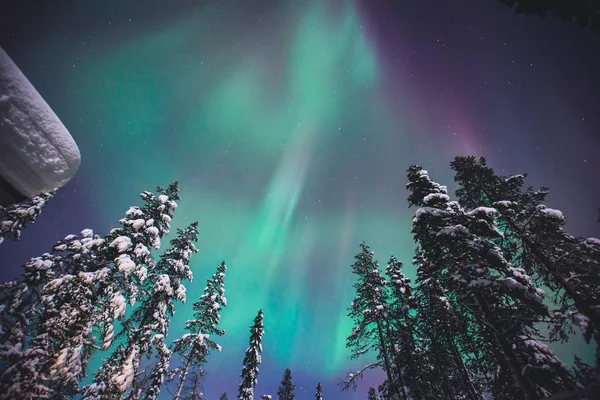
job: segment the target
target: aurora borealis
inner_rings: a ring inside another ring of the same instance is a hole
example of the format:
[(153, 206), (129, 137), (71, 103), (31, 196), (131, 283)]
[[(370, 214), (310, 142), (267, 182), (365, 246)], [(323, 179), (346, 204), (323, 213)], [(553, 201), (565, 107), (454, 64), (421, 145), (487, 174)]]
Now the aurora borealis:
[[(223, 352), (212, 356), (206, 370), (205, 394), (213, 399), (226, 389), (233, 398), (252, 319), (260, 307), (265, 311), (264, 355), (256, 394), (273, 393), (286, 367), (292, 370), (299, 400), (312, 398), (317, 381), (321, 381), (327, 399), (360, 399), (379, 377), (364, 382), (356, 393), (340, 393), (336, 383), (359, 364), (348, 361), (344, 342), (352, 327), (345, 313), (353, 293), (350, 265), (362, 239), (370, 243), (382, 265), (392, 253), (407, 265), (407, 273), (413, 278), (411, 221), (414, 210), (406, 208), (405, 169), (413, 163), (424, 165), (436, 181), (453, 187), (448, 163), (455, 155), (483, 155), (499, 173), (529, 172), (529, 184), (550, 186), (550, 206), (563, 210), (569, 222), (567, 228), (576, 235), (599, 236), (595, 209), (600, 206), (600, 157), (600, 37), (556, 20), (517, 16), (494, 0), (440, 1), (347, 0), (299, 1), (60, 1), (50, 4), (32, 0), (11, 9), (0, 18), (0, 43), (65, 124), (79, 145), (82, 155), (81, 171), (57, 195), (18, 243), (5, 243), (0, 252), (3, 280), (18, 277), (20, 264), (45, 251), (58, 239), (88, 227), (104, 234), (117, 224), (129, 205), (140, 204), (139, 193), (178, 179), (183, 199), (175, 215), (173, 230), (199, 220), (201, 236), (193, 262), (194, 282), (188, 285), (188, 304), (179, 307), (170, 331), (173, 337), (181, 333), (193, 301), (221, 259), (227, 262), (226, 292), (229, 306), (222, 312)], [(557, 348), (558, 354), (570, 362), (576, 343)]]

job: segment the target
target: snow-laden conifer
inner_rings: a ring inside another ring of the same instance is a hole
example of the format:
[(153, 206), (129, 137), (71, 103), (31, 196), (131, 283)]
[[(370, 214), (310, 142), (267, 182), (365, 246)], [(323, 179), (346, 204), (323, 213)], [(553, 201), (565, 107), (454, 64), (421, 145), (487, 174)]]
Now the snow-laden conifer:
[[(501, 249), (492, 240), (502, 235), (495, 223), (496, 210), (489, 207), (478, 207), (467, 212), (456, 202), (451, 202), (436, 189), (439, 185), (431, 181), (426, 172), (416, 165), (408, 169), (410, 204), (420, 206), (413, 221), (413, 233), (422, 250), (423, 260), (432, 266), (431, 272), (448, 292), (448, 297), (456, 309), (461, 309), (467, 323), (476, 325), (478, 334), (476, 338), (489, 353), (486, 357), (495, 359), (504, 375), (501, 381), (495, 380), (492, 389), (497, 397), (507, 397), (523, 399), (538, 399), (556, 392), (558, 386), (568, 387), (574, 383), (568, 369), (544, 346), (535, 339), (540, 335), (535, 325), (548, 316), (548, 311), (543, 302), (543, 292), (536, 288), (529, 277), (522, 268), (513, 267), (505, 258)], [(503, 392), (510, 386), (504, 383), (511, 379), (514, 390)], [(493, 371), (488, 371), (489, 375), (494, 382)]]
[[(158, 249), (163, 236), (169, 233), (170, 223), (180, 198), (178, 185), (175, 181), (167, 189), (157, 188), (158, 196), (150, 192), (144, 192), (140, 195), (145, 203), (142, 207), (133, 206), (125, 213), (125, 217), (119, 221), (123, 227), (114, 229), (105, 238), (106, 248), (105, 257), (107, 261), (105, 269), (110, 276), (107, 283), (99, 286), (97, 292), (100, 313), (99, 324), (103, 349), (109, 349), (114, 339), (116, 321), (123, 320), (126, 315), (127, 305), (133, 306), (137, 300), (141, 289), (148, 287), (142, 294), (142, 298), (150, 302), (157, 300), (151, 295), (156, 289), (159, 293), (156, 298), (164, 299), (168, 292), (173, 300), (178, 295), (172, 292), (174, 286), (182, 291), (178, 282), (174, 281), (172, 286), (168, 275), (153, 273), (156, 263), (151, 254), (151, 248)], [(137, 378), (140, 358), (149, 351), (153, 339), (140, 316), (143, 312), (138, 308), (138, 313), (124, 327), (125, 342), (119, 344), (105, 361), (90, 387), (86, 389), (86, 394), (92, 398), (100, 392), (106, 397), (120, 397), (129, 391)], [(164, 320), (167, 310), (169, 301), (162, 302), (156, 314), (157, 318)], [(150, 272), (153, 279), (143, 286)], [(132, 394), (135, 398), (140, 394), (138, 390)], [(163, 324), (158, 323), (157, 328), (163, 329)]]
[(295, 396), (294, 394), (295, 386), (292, 380), (291, 370), (287, 367), (284, 372), (283, 378), (280, 384), (277, 389), (278, 400), (294, 400)]
[(261, 362), (262, 344), (262, 337), (264, 333), (263, 316), (263, 311), (259, 310), (253, 324), (250, 328), (250, 335), (249, 346), (246, 350), (241, 373), (240, 376), (242, 380), (239, 386), (238, 393), (238, 400), (254, 400), (254, 390), (257, 383), (259, 372), (259, 366)]
[[(462, 205), (469, 209), (480, 207), (494, 207), (497, 211), (496, 219), (503, 236), (498, 242), (513, 265), (521, 267), (530, 275), (557, 294), (554, 299), (557, 309), (553, 311), (554, 326), (553, 337), (563, 341), (567, 340), (572, 330), (570, 323), (581, 328), (585, 339), (589, 341), (592, 337), (600, 344), (600, 271), (600, 240), (592, 238), (579, 238), (568, 234), (562, 228), (565, 221), (562, 212), (547, 207), (544, 203), (548, 192), (547, 188), (536, 189), (530, 188), (524, 189), (525, 175), (499, 176), (488, 166), (484, 158), (466, 157), (457, 157), (451, 164), (459, 187), (456, 193)], [(597, 347), (596, 365), (600, 367), (600, 347)]]
[(387, 379), (387, 389), (391, 398), (406, 398), (404, 386), (399, 375), (394, 373), (393, 359), (391, 348), (392, 344), (388, 337), (388, 319), (385, 291), (386, 284), (385, 279), (381, 276), (378, 263), (374, 258), (373, 253), (364, 241), (360, 246), (362, 251), (355, 256), (355, 262), (352, 266), (352, 273), (356, 275), (356, 281), (354, 285), (356, 293), (348, 312), (354, 323), (353, 330), (347, 339), (346, 347), (352, 350), (351, 358), (353, 359), (372, 352), (376, 355), (376, 360), (370, 363), (355, 373), (350, 374), (343, 384), (343, 389), (356, 388), (356, 380), (362, 377), (365, 372), (370, 369), (383, 369)]
[(316, 387), (315, 398), (315, 400), (323, 400), (322, 390), (320, 382), (319, 382)]
[(203, 376), (203, 365), (207, 362), (206, 358), (211, 350), (220, 351), (220, 347), (212, 337), (222, 335), (226, 332), (218, 327), (220, 320), (220, 312), (227, 304), (224, 285), (225, 276), (227, 268), (224, 260), (217, 268), (211, 279), (208, 279), (203, 293), (193, 306), (194, 312), (194, 318), (186, 322), (186, 332), (181, 338), (174, 340), (174, 353), (178, 355), (182, 365), (174, 368), (170, 377), (177, 382), (177, 390), (173, 399), (177, 400), (180, 397), (189, 373), (192, 371), (199, 376)]
[(0, 206), (0, 243), (1, 245), (6, 237), (14, 240), (18, 240), (22, 229), (28, 225), (34, 223), (41, 213), (42, 209), (46, 204), (54, 195), (56, 191), (47, 193), (43, 193), (32, 198), (27, 199), (20, 203), (14, 204), (7, 207)]

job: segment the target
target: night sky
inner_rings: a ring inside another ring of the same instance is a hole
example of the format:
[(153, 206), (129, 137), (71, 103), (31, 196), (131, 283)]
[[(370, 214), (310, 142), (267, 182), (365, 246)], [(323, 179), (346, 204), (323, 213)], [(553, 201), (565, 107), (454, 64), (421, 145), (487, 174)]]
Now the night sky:
[[(549, 206), (564, 211), (570, 234), (600, 237), (596, 216), (600, 201), (600, 35), (556, 19), (519, 16), (495, 0), (385, 0), (261, 1), (93, 0), (11, 1), (16, 4), (0, 12), (0, 43), (61, 119), (78, 143), (82, 156), (81, 170), (51, 201), (36, 224), (24, 232), (19, 242), (7, 242), (0, 247), (0, 279), (18, 278), (23, 262), (50, 249), (55, 240), (89, 227), (102, 234), (115, 227), (129, 206), (142, 203), (138, 193), (179, 180), (183, 199), (175, 215), (173, 230), (197, 220), (200, 225), (199, 253), (192, 259), (193, 283), (188, 285), (188, 303), (179, 307), (170, 331), (171, 339), (181, 334), (192, 304), (221, 260), (228, 262), (226, 290), (229, 305), (222, 313), (223, 351), (212, 356), (206, 368), (205, 395), (215, 400), (226, 389), (232, 399), (236, 393), (249, 326), (260, 307), (265, 311), (264, 354), (256, 394), (275, 393), (285, 367), (291, 368), (299, 400), (312, 399), (317, 381), (322, 382), (326, 399), (364, 399), (369, 385), (377, 386), (381, 377), (375, 373), (361, 382), (357, 393), (340, 393), (336, 383), (363, 362), (349, 362), (344, 340), (353, 328), (345, 313), (353, 294), (350, 266), (362, 240), (368, 241), (383, 266), (392, 253), (407, 264), (406, 273), (413, 278), (411, 221), (414, 210), (407, 207), (404, 170), (413, 163), (425, 166), (433, 179), (454, 189), (449, 163), (457, 155), (482, 155), (501, 174), (529, 172), (528, 184), (550, 186)], [(570, 363), (575, 351), (590, 361), (592, 348), (577, 341), (556, 348), (558, 355)]]

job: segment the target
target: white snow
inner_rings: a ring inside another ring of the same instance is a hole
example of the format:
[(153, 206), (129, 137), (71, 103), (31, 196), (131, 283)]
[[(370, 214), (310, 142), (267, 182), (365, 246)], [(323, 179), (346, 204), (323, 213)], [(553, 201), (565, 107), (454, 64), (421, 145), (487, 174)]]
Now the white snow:
[(109, 246), (110, 248), (116, 247), (119, 253), (120, 252), (121, 253), (127, 251), (132, 245), (131, 239), (129, 237), (123, 236), (119, 236), (110, 243)]
[(449, 201), (449, 197), (447, 194), (439, 193), (433, 193), (426, 195), (423, 199), (423, 203), (425, 204), (429, 204), (437, 202), (445, 202)]
[(168, 200), (168, 196), (163, 194), (158, 196), (158, 199), (161, 204), (165, 204)]
[(587, 238), (586, 241), (587, 244), (596, 245), (600, 245), (600, 239), (591, 237), (589, 238)]
[(81, 158), (78, 147), (66, 128), (49, 106), (7, 54), (0, 48), (0, 115), (0, 175), (16, 190), (29, 198), (44, 192), (48, 192), (67, 183), (78, 170)]
[(135, 268), (135, 264), (127, 254), (121, 254), (116, 260), (116, 264), (119, 271), (123, 272), (125, 274), (130, 274)]
[(476, 216), (483, 216), (488, 217), (492, 216), (498, 212), (495, 208), (487, 207), (478, 207), (474, 209), (473, 210), (466, 213), (467, 215)]
[(85, 229), (81, 231), (80, 234), (82, 238), (92, 238), (93, 236), (93, 230), (89, 229)]
[(564, 217), (561, 211), (550, 208), (545, 207), (540, 209), (540, 213), (545, 216), (549, 218), (555, 219), (560, 221), (564, 220)]

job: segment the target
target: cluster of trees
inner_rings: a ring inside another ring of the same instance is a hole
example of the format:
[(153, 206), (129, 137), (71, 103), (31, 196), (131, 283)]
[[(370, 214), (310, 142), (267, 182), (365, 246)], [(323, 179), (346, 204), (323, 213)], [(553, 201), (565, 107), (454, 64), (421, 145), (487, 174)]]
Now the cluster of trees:
[[(199, 234), (197, 221), (181, 230), (170, 241), (170, 247), (156, 258), (152, 252), (161, 248), (161, 240), (167, 235), (180, 197), (176, 181), (166, 189), (158, 187), (156, 193), (142, 192), (143, 205), (130, 207), (120, 221), (120, 226), (103, 237), (86, 228), (78, 235), (69, 235), (55, 244), (50, 251), (25, 263), (23, 279), (0, 283), (0, 399), (69, 399), (97, 400), (104, 399), (153, 400), (158, 398), (167, 381), (171, 382), (174, 400), (202, 400), (201, 382), (209, 353), (221, 350), (216, 338), (226, 333), (219, 328), (220, 312), (227, 304), (224, 287), (227, 268), (225, 262), (220, 263), (193, 307), (193, 319), (187, 321), (183, 335), (167, 343), (170, 318), (174, 315), (176, 303), (186, 301), (185, 282), (193, 279), (189, 266)], [(240, 400), (253, 400), (261, 361), (263, 328), (263, 313), (260, 309), (250, 329), (250, 341), (244, 357), (238, 396)], [(48, 193), (0, 210), (0, 244), (5, 238), (18, 239), (22, 228), (34, 221), (53, 194)], [(281, 399), (294, 399), (291, 371), (287, 370), (279, 392)], [(83, 384), (83, 379), (92, 375), (87, 367), (93, 355), (100, 355), (103, 360), (91, 383)], [(228, 395), (224, 392), (219, 400), (226, 400)], [(321, 399), (319, 384), (317, 400)]]
[[(369, 399), (462, 399), (477, 400), (486, 398), (536, 400), (544, 398), (563, 399), (596, 398), (599, 385), (600, 350), (596, 352), (595, 366), (589, 366), (576, 357), (573, 370), (554, 355), (546, 343), (554, 341), (567, 341), (574, 333), (574, 325), (580, 328), (586, 341), (600, 342), (600, 239), (574, 237), (563, 230), (564, 218), (561, 212), (543, 205), (549, 189), (524, 188), (525, 175), (499, 176), (488, 166), (483, 158), (457, 157), (451, 164), (458, 187), (455, 200), (450, 200), (446, 187), (434, 182), (423, 168), (412, 165), (408, 170), (408, 204), (417, 208), (412, 224), (412, 232), (417, 246), (413, 262), (418, 272), (415, 285), (402, 273), (403, 263), (391, 256), (383, 276), (369, 246), (363, 242), (351, 270), (356, 276), (356, 295), (348, 312), (355, 326), (347, 341), (353, 359), (368, 353), (377, 357), (357, 373), (350, 374), (343, 384), (344, 389), (355, 388), (358, 380), (368, 369), (384, 370), (385, 379), (378, 389), (370, 388)], [(539, 329), (545, 326), (550, 329), (547, 339)], [(553, 294), (547, 297), (540, 285)]]
[[(451, 164), (458, 187), (455, 200), (418, 165), (408, 168), (408, 204), (417, 208), (411, 227), (417, 247), (413, 261), (418, 276), (414, 285), (403, 272), (403, 263), (392, 256), (382, 272), (369, 246), (363, 243), (353, 265), (356, 295), (348, 312), (355, 326), (347, 340), (352, 359), (374, 353), (375, 360), (343, 381), (343, 389), (354, 388), (367, 370), (381, 369), (386, 377), (379, 387), (369, 389), (368, 399), (515, 399), (520, 400), (594, 398), (600, 385), (600, 239), (575, 237), (563, 231), (564, 215), (544, 204), (549, 189), (525, 187), (525, 175), (499, 176), (480, 157), (457, 157)], [(193, 278), (189, 266), (199, 234), (197, 221), (176, 232), (167, 250), (154, 257), (168, 231), (180, 197), (177, 182), (164, 189), (142, 193), (143, 205), (130, 207), (116, 228), (103, 237), (88, 229), (58, 241), (50, 251), (25, 263), (22, 279), (0, 284), (0, 399), (157, 399), (168, 382), (175, 400), (202, 400), (201, 383), (209, 353), (221, 350), (216, 340), (226, 332), (219, 327), (220, 312), (227, 304), (224, 292), (226, 264), (221, 262), (193, 306), (194, 313), (182, 336), (168, 342), (169, 325), (177, 303), (186, 301), (186, 282)], [(240, 400), (254, 400), (262, 354), (263, 313), (260, 309), (251, 327), (237, 395)], [(34, 221), (52, 194), (44, 194), (8, 208), (0, 208), (0, 244), (4, 238), (18, 239), (21, 228)], [(546, 343), (570, 340), (578, 326), (586, 342), (596, 342), (595, 366), (575, 358), (573, 369), (555, 356)], [(280, 400), (293, 400), (295, 388), (289, 368), (276, 392)], [(87, 367), (93, 355), (101, 355), (102, 365), (92, 374)], [(321, 384), (317, 384), (315, 400), (322, 400)], [(84, 378), (94, 376), (91, 382), (83, 384)]]

